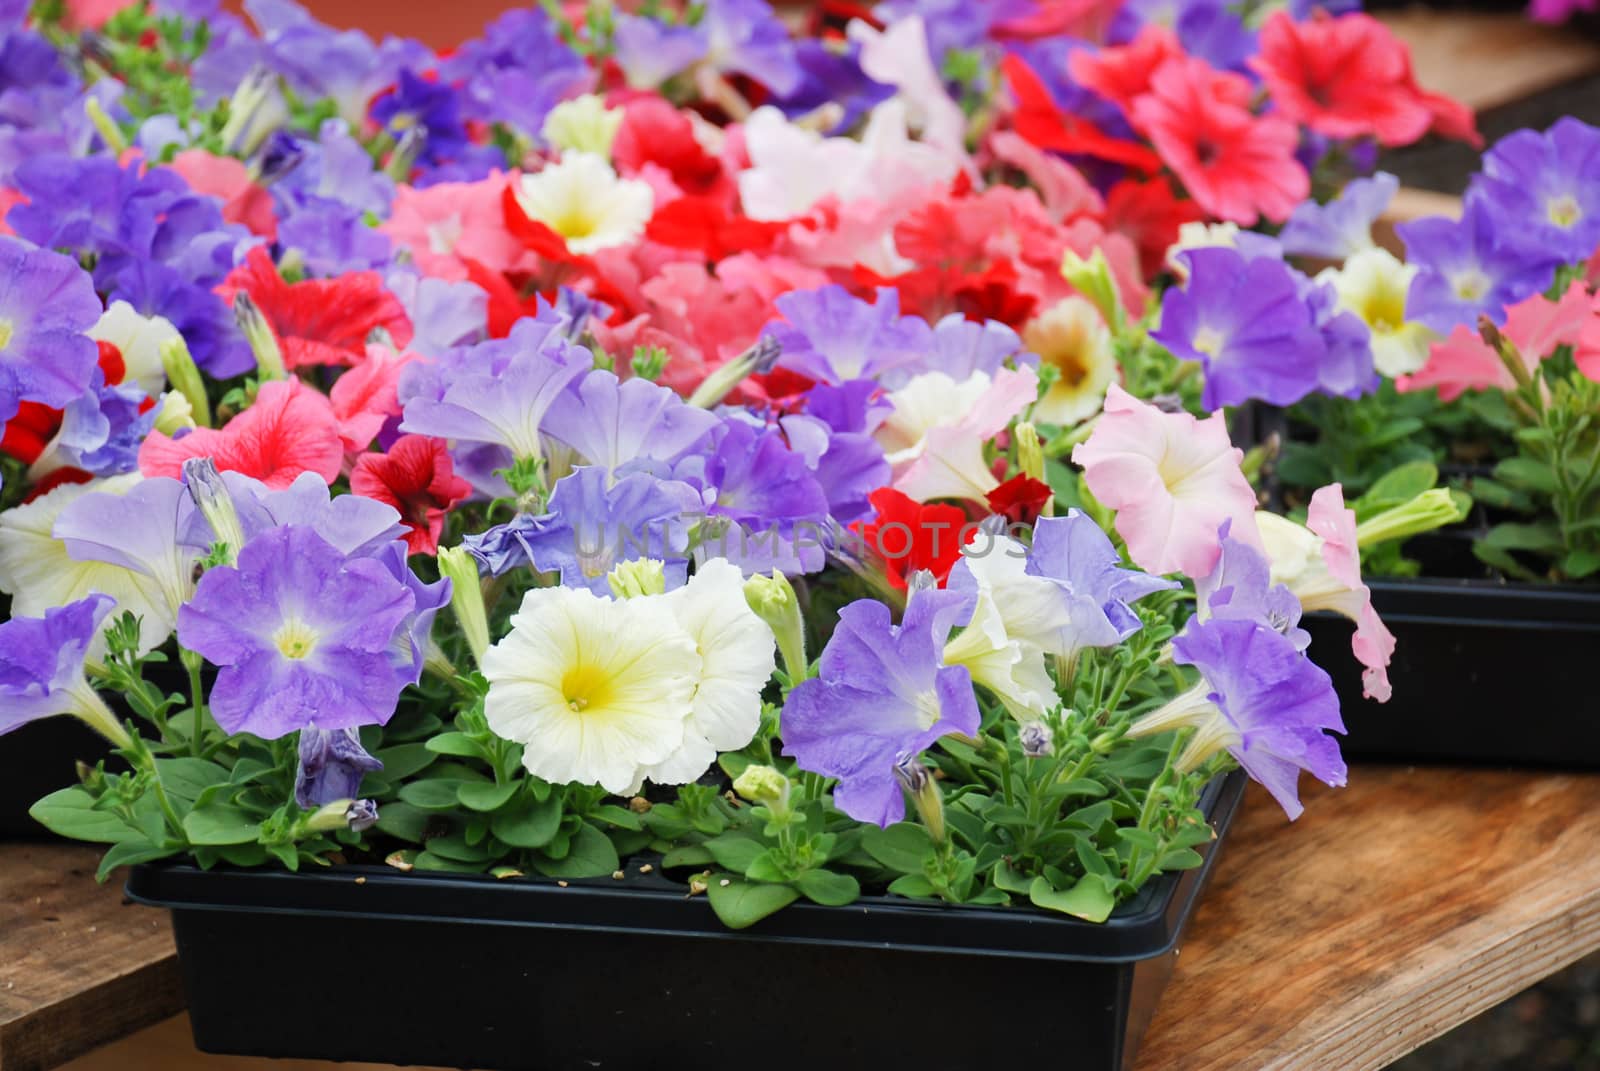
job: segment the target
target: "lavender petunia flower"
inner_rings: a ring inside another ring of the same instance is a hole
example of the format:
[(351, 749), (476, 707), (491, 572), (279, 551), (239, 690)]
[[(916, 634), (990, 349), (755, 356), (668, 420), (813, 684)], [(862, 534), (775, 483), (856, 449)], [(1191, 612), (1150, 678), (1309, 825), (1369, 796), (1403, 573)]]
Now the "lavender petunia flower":
[(718, 71), (746, 75), (780, 97), (796, 92), (805, 76), (795, 55), (795, 46), (783, 24), (765, 0), (707, 0), (702, 26), (706, 29), (708, 39), (707, 62)]
[(564, 99), (583, 91), (593, 79), (583, 60), (564, 43), (547, 13), (539, 7), (509, 10), (487, 25), (481, 38), (465, 42), (441, 67), (444, 78), (463, 84), (465, 110), (469, 117), (483, 121), (504, 123), (531, 137), (539, 137), (549, 112)]
[(1342, 308), (1338, 294), (1331, 283), (1314, 281), (1295, 272), (1314, 325), (1323, 340), (1323, 353), (1317, 364), (1316, 390), (1323, 394), (1353, 399), (1376, 391), (1382, 383), (1375, 365), (1371, 329), (1357, 315)]
[[(992, 377), (1008, 362), (1037, 366), (1037, 357), (1026, 352), (1021, 339), (1013, 329), (999, 321), (989, 320), (980, 323), (969, 320), (961, 313), (951, 313), (935, 324), (927, 357), (914, 368), (915, 372), (940, 371), (960, 383), (979, 371)], [(893, 371), (884, 379), (885, 386), (901, 387), (912, 368), (901, 368)]]
[(1503, 323), (1506, 307), (1545, 289), (1550, 283), (1560, 258), (1553, 251), (1509, 246), (1484, 195), (1469, 191), (1460, 221), (1435, 216), (1400, 224), (1395, 228), (1407, 247), (1407, 261), (1419, 268), (1408, 293), (1406, 314), (1443, 334), (1458, 324), (1474, 324), (1481, 313)]
[(996, 24), (1024, 18), (1035, 11), (1030, 0), (990, 0), (984, 3), (973, 3), (968, 0), (889, 0), (878, 7), (879, 17), (889, 24), (920, 15), (926, 30), (929, 53), (936, 66), (942, 66), (947, 53), (953, 50), (970, 50), (986, 44)]
[(802, 39), (795, 42), (795, 56), (804, 76), (793, 92), (776, 98), (774, 102), (789, 118), (798, 118), (826, 105), (837, 105), (840, 110), (837, 124), (821, 132), (832, 135), (851, 130), (872, 108), (896, 95), (895, 87), (875, 81), (862, 70), (857, 57), (860, 51), (859, 42), (851, 42), (840, 52), (818, 40)]
[(1246, 27), (1244, 21), (1219, 0), (1128, 0), (1113, 17), (1107, 36), (1108, 41), (1115, 44), (1124, 44), (1132, 40), (1145, 25), (1155, 24), (1171, 28), (1185, 52), (1203, 59), (1219, 69), (1247, 72), (1245, 61), (1257, 52), (1257, 35)]
[(309, 528), (288, 525), (257, 536), (239, 552), (237, 567), (215, 567), (202, 576), (193, 600), (179, 612), (179, 642), (221, 668), (209, 699), (218, 724), (229, 734), (247, 732), (271, 740), (312, 725), (328, 729), (387, 723), (408, 679), (394, 664), (393, 650), (397, 633), (414, 608), (413, 595), (377, 560), (347, 557)]
[(1261, 551), (1230, 536), (1231, 518), (1219, 527), (1220, 555), (1215, 569), (1208, 575), (1195, 581), (1199, 618), (1256, 622), (1285, 635), (1298, 651), (1304, 651), (1311, 642), (1310, 634), (1297, 626), (1303, 613), (1299, 600), (1286, 586), (1271, 580), (1271, 564)]
[(420, 681), (429, 649), (433, 625), (438, 613), (450, 602), (452, 583), (447, 577), (432, 583), (423, 582), (408, 566), (409, 548), (403, 540), (397, 539), (384, 544), (366, 556), (383, 566), (412, 595), (412, 609), (402, 620), (395, 633), (395, 640), (391, 650), (391, 661), (406, 684), (415, 684)]
[(627, 462), (646, 459), (669, 467), (721, 423), (717, 417), (706, 410), (686, 404), (674, 391), (638, 377), (621, 383), (611, 371), (595, 369), (573, 383), (560, 404), (552, 407), (541, 428), (544, 434), (575, 451), (583, 463), (611, 473)]
[(1160, 327), (1150, 335), (1180, 359), (1199, 361), (1206, 369), (1202, 405), (1210, 410), (1255, 398), (1283, 406), (1299, 400), (1316, 388), (1325, 346), (1300, 295), (1296, 276), (1284, 262), (1264, 257), (1249, 259), (1228, 247), (1204, 247), (1181, 253), (1191, 272), (1185, 287), (1169, 289), (1163, 299)]
[(905, 817), (904, 795), (894, 772), (898, 763), (914, 759), (941, 737), (950, 734), (975, 735), (981, 719), (968, 669), (943, 664), (943, 650), (951, 630), (969, 619), (975, 602), (969, 594), (926, 588), (913, 593), (899, 627), (891, 624), (889, 607), (875, 600), (860, 600), (841, 609), (837, 626), (820, 659), (820, 676), (803, 682), (790, 693), (780, 718), (784, 754), (795, 758), (801, 769), (840, 779), (833, 796), (839, 809), (859, 821), (887, 826)]
[(368, 226), (361, 212), (340, 202), (320, 199), (304, 205), (286, 214), (278, 225), (277, 237), (281, 248), (298, 250), (309, 275), (326, 277), (349, 272), (385, 268), (390, 261), (393, 251), (388, 236)]
[(1399, 186), (1399, 179), (1387, 172), (1379, 172), (1368, 178), (1358, 178), (1349, 182), (1336, 198), (1324, 205), (1309, 200), (1296, 207), (1278, 237), (1283, 250), (1290, 254), (1340, 261), (1373, 245), (1371, 226), (1387, 207)]
[(367, 773), (380, 771), (384, 764), (364, 750), (356, 728), (328, 729), (309, 726), (300, 731), (298, 746), (299, 761), (295, 782), (295, 799), (298, 807), (313, 809), (327, 804), (358, 797), (362, 781)]
[(108, 476), (137, 471), (139, 447), (154, 425), (160, 409), (136, 383), (107, 386), (98, 366), (93, 371), (89, 390), (64, 408), (61, 429), (45, 455), (53, 463), (72, 466), (98, 476)]
[(409, 366), (401, 378), (401, 399), (405, 413), (401, 431), (466, 442), (507, 446), (517, 457), (536, 458), (542, 456), (541, 427), (547, 413), (568, 386), (592, 368), (593, 360), (588, 350), (572, 344), (559, 334), (560, 322), (541, 318), (520, 320), (506, 338), (454, 353), (439, 362)]
[(41, 618), (17, 617), (0, 622), (0, 736), (40, 718), (71, 713), (81, 716), (101, 731), (114, 736), (122, 730), (87, 681), (84, 668), (86, 653), (115, 601), (108, 596), (97, 594), (61, 607), (49, 609)]
[(474, 345), (487, 337), (487, 293), (472, 282), (455, 282), (421, 275), (412, 270), (394, 268), (386, 275), (385, 286), (403, 305), (416, 331), (408, 349), (427, 357), (440, 357), (452, 349)]
[(708, 33), (700, 26), (668, 24), (653, 18), (620, 13), (616, 18), (613, 42), (615, 59), (630, 85), (636, 88), (656, 88), (670, 78), (687, 70), (704, 57), (709, 47)]
[(98, 321), (102, 310), (90, 278), (70, 258), (0, 236), (0, 426), (15, 416), (20, 401), (32, 401), (60, 409), (77, 399), (88, 387), (96, 368), (98, 349), (84, 333)]
[(880, 287), (875, 304), (862, 301), (838, 285), (831, 284), (812, 291), (792, 291), (777, 298), (775, 304), (787, 321), (770, 323), (763, 334), (781, 345), (778, 365), (822, 383), (839, 384), (851, 380), (875, 378), (891, 370), (924, 359), (931, 348), (932, 330), (921, 318), (900, 315), (898, 290)]
[(837, 431), (822, 419), (808, 413), (785, 416), (779, 421), (792, 449), (803, 457), (826, 497), (829, 516), (842, 525), (868, 519), (873, 512), (868, 495), (891, 482), (892, 470), (882, 447), (868, 431)]
[(1600, 130), (1570, 116), (1560, 119), (1545, 133), (1522, 129), (1506, 136), (1483, 156), (1483, 172), (1473, 182), (1496, 223), (1496, 231), (1506, 244), (1546, 250), (1568, 264), (1583, 263), (1593, 255), (1600, 240)]
[[(238, 472), (226, 472), (219, 474), (237, 515), (245, 543), (275, 529), (291, 525), (309, 529), (344, 555), (374, 557), (395, 541), (403, 540), (406, 529), (394, 507), (360, 495), (333, 495), (325, 481), (315, 473), (301, 473), (289, 487), (273, 491), (262, 482)], [(200, 512), (186, 513), (178, 537), (183, 544), (204, 551), (219, 537)]]
[(492, 576), (529, 564), (538, 570), (559, 572), (564, 586), (586, 588), (599, 595), (609, 594), (607, 575), (620, 562), (648, 557), (667, 563), (669, 580), (681, 585), (687, 570), (690, 519), (684, 512), (696, 503), (691, 489), (641, 472), (611, 482), (604, 467), (584, 466), (557, 482), (549, 503), (549, 512), (542, 515), (521, 514), (509, 523), (465, 539), (463, 544)]

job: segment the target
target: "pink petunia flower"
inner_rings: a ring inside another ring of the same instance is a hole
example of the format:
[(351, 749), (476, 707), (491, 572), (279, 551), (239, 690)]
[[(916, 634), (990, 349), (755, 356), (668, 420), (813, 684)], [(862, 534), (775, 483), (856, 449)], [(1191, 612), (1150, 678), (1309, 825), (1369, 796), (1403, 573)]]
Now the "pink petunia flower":
[[(1556, 303), (1538, 293), (1508, 308), (1503, 335), (1515, 346), (1526, 367), (1533, 370), (1561, 345), (1576, 345), (1579, 368), (1592, 378), (1600, 379), (1600, 355), (1586, 350), (1585, 338), (1592, 338), (1591, 348), (1600, 351), (1600, 328), (1592, 327), (1591, 298), (1582, 280), (1575, 280)], [(1396, 390), (1407, 392), (1437, 387), (1441, 401), (1451, 402), (1467, 390), (1516, 389), (1516, 379), (1492, 348), (1469, 326), (1457, 324), (1446, 339), (1431, 346), (1427, 363), (1417, 373), (1396, 378)]]
[(1195, 578), (1210, 574), (1220, 553), (1218, 527), (1230, 519), (1232, 538), (1259, 547), (1255, 524), (1255, 494), (1240, 468), (1243, 453), (1231, 444), (1224, 417), (1219, 412), (1201, 421), (1186, 412), (1167, 413), (1138, 400), (1114, 383), (1108, 390), (1103, 413), (1089, 439), (1075, 448), (1071, 459), (1084, 468), (1084, 478), (1098, 501), (1118, 511), (1115, 523), (1135, 563), (1152, 574), (1180, 572)]
[(532, 262), (523, 243), (509, 231), (505, 221), (504, 196), (513, 179), (509, 174), (496, 172), (482, 181), (442, 183), (423, 188), (402, 185), (397, 188), (390, 217), (380, 228), (399, 246), (407, 247), (423, 274), (458, 282), (469, 277), (466, 261), (474, 261), (496, 272), (511, 272)]
[(1360, 556), (1354, 511), (1345, 507), (1340, 484), (1333, 484), (1319, 489), (1313, 494), (1308, 512), (1307, 529), (1322, 539), (1320, 551), (1327, 573), (1345, 592), (1320, 605), (1301, 597), (1304, 609), (1334, 609), (1351, 617), (1357, 625), (1352, 641), (1352, 651), (1363, 666), (1363, 692), (1366, 697), (1385, 703), (1393, 694), (1386, 670), (1396, 646), (1395, 638), (1383, 623), (1372, 605), (1370, 591), (1360, 576)]
[(268, 191), (253, 181), (246, 166), (236, 159), (214, 155), (202, 149), (190, 149), (177, 153), (169, 165), (198, 193), (214, 196), (222, 201), (222, 215), (226, 221), (242, 224), (255, 234), (271, 240), (277, 237), (277, 221), (271, 197)]
[(329, 397), (345, 450), (353, 453), (365, 449), (389, 420), (402, 414), (397, 394), (399, 378), (406, 365), (417, 358), (413, 353), (395, 353), (384, 346), (368, 346), (368, 358), (341, 374), (330, 390)]
[(302, 472), (313, 472), (330, 484), (339, 476), (345, 452), (333, 410), (328, 398), (297, 380), (263, 383), (254, 404), (236, 416), (222, 429), (196, 428), (177, 440), (156, 432), (145, 439), (139, 450), (139, 469), (146, 477), (163, 476), (181, 479), (184, 460), (211, 456), (219, 470), (239, 472), (257, 479), (274, 489), (287, 488)]

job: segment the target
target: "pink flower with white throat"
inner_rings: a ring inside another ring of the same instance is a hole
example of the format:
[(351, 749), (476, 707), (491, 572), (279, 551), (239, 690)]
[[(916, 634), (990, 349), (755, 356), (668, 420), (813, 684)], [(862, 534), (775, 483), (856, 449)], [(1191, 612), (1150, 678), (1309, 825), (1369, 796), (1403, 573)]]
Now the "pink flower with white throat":
[(894, 409), (875, 435), (894, 471), (893, 488), (920, 503), (943, 498), (962, 498), (980, 501), (999, 483), (984, 460), (983, 447), (1036, 399), (1038, 379), (1032, 368), (1001, 369), (992, 377), (981, 371), (959, 382), (941, 371), (922, 374), (888, 396)]
[(1355, 513), (1345, 507), (1340, 484), (1320, 488), (1312, 497), (1305, 527), (1271, 512), (1257, 514), (1258, 528), (1272, 567), (1272, 580), (1288, 587), (1307, 611), (1325, 610), (1338, 613), (1357, 623), (1351, 649), (1363, 667), (1363, 695), (1386, 703), (1392, 692), (1386, 671), (1397, 643), (1372, 606), (1370, 591), (1361, 578)]
[(1232, 445), (1222, 413), (1200, 420), (1185, 412), (1168, 413), (1138, 400), (1114, 383), (1108, 390), (1104, 410), (1088, 440), (1076, 446), (1071, 459), (1083, 468), (1088, 488), (1101, 503), (1117, 511), (1115, 525), (1135, 563), (1151, 574), (1181, 573), (1200, 578), (1211, 572), (1221, 551), (1217, 531), (1224, 520), (1232, 520), (1231, 537), (1256, 547), (1255, 494), (1240, 468), (1243, 452)]

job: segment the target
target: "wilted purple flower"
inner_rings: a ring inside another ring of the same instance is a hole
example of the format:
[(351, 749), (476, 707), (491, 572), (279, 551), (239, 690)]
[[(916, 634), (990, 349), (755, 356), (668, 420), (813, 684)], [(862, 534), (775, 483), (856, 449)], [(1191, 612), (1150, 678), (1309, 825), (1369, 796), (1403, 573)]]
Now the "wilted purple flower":
[(544, 434), (574, 450), (583, 463), (611, 472), (628, 462), (646, 459), (668, 467), (721, 423), (717, 417), (706, 410), (689, 405), (670, 389), (637, 377), (621, 382), (611, 371), (595, 369), (573, 383), (559, 405), (553, 406), (542, 425)]
[(455, 282), (421, 275), (412, 270), (396, 267), (386, 275), (385, 286), (402, 303), (416, 331), (408, 349), (427, 357), (440, 357), (450, 350), (476, 344), (487, 336), (487, 292), (470, 281)]
[(47, 610), (42, 618), (18, 617), (0, 622), (0, 736), (37, 719), (63, 714), (76, 714), (118, 744), (128, 743), (126, 733), (85, 678), (84, 661), (91, 642), (98, 636), (101, 623), (116, 603), (108, 595), (94, 594), (80, 601)]
[(1505, 243), (1548, 251), (1567, 263), (1583, 263), (1593, 255), (1600, 240), (1600, 130), (1571, 116), (1560, 119), (1545, 133), (1522, 129), (1503, 138), (1483, 156), (1482, 173), (1473, 183), (1482, 193), (1484, 206), (1495, 220), (1497, 233)]
[(1316, 388), (1324, 346), (1291, 269), (1281, 261), (1264, 257), (1249, 259), (1227, 246), (1188, 249), (1181, 255), (1190, 269), (1186, 285), (1169, 289), (1163, 297), (1160, 327), (1150, 335), (1180, 359), (1199, 361), (1206, 369), (1202, 405), (1210, 410), (1255, 398), (1282, 406), (1299, 400)]
[(298, 807), (312, 809), (338, 801), (357, 798), (365, 774), (382, 770), (384, 764), (362, 748), (358, 730), (354, 728), (326, 729), (309, 725), (300, 731), (298, 746), (299, 763), (295, 783), (295, 799)]
[(781, 97), (797, 91), (804, 76), (795, 54), (795, 46), (783, 24), (765, 0), (708, 0), (701, 25), (706, 30), (708, 41), (707, 62), (718, 71), (745, 75)]
[(690, 518), (684, 514), (696, 504), (691, 489), (641, 472), (611, 482), (603, 466), (584, 466), (557, 482), (545, 515), (524, 514), (479, 536), (468, 536), (463, 544), (491, 575), (501, 575), (513, 568), (530, 565), (539, 570), (559, 572), (564, 586), (586, 588), (599, 595), (609, 594), (607, 575), (620, 562), (648, 557), (666, 562), (670, 581), (683, 582), (687, 572)]
[(709, 46), (708, 35), (701, 26), (670, 24), (649, 17), (621, 14), (616, 17), (614, 37), (614, 57), (630, 85), (639, 88), (656, 88), (668, 79), (688, 69), (705, 56)]
[(563, 99), (582, 91), (593, 80), (586, 63), (564, 43), (545, 11), (537, 7), (509, 10), (489, 24), (481, 37), (464, 43), (440, 68), (445, 79), (463, 84), (464, 108), (468, 117), (491, 123), (504, 123), (531, 137), (538, 137), (550, 111)]
[(223, 380), (255, 370), (256, 362), (252, 350), (240, 331), (229, 307), (211, 290), (190, 282), (174, 269), (148, 260), (133, 262), (117, 275), (111, 285), (109, 299), (127, 301), (140, 315), (164, 317), (182, 334), (197, 365), (214, 379)]
[(843, 50), (837, 50), (820, 41), (807, 38), (795, 41), (795, 57), (804, 75), (794, 92), (775, 98), (774, 103), (790, 118), (799, 118), (829, 103), (840, 107), (839, 122), (822, 132), (829, 135), (853, 129), (858, 121), (876, 105), (894, 96), (896, 88), (873, 80), (862, 70), (858, 60), (860, 43), (850, 41)]
[(819, 382), (836, 385), (851, 380), (875, 378), (891, 370), (925, 359), (931, 347), (932, 331), (920, 317), (901, 316), (898, 290), (880, 287), (875, 304), (854, 297), (841, 286), (831, 284), (813, 291), (793, 291), (777, 298), (775, 304), (786, 320), (769, 324), (763, 335), (777, 342), (782, 350), (778, 365)]
[(0, 426), (15, 416), (20, 401), (33, 401), (55, 408), (64, 407), (84, 393), (96, 369), (98, 349), (84, 333), (98, 321), (102, 310), (90, 278), (71, 258), (0, 236)]
[(179, 642), (221, 668), (209, 700), (218, 723), (228, 734), (246, 732), (271, 740), (312, 725), (328, 729), (387, 723), (408, 678), (395, 667), (393, 650), (398, 630), (414, 608), (413, 596), (378, 560), (348, 557), (307, 527), (289, 526), (271, 530), (253, 539), (239, 552), (237, 567), (213, 567), (200, 580), (193, 600), (179, 611)]
[(1303, 651), (1310, 645), (1310, 634), (1297, 626), (1303, 611), (1298, 599), (1285, 585), (1271, 581), (1271, 564), (1261, 551), (1230, 536), (1231, 518), (1219, 527), (1220, 554), (1213, 572), (1195, 581), (1199, 618), (1250, 621), (1267, 626), (1289, 638), (1297, 650)]
[(1387, 207), (1399, 187), (1399, 180), (1392, 174), (1379, 172), (1370, 177), (1354, 179), (1332, 200), (1325, 205), (1309, 200), (1296, 207), (1277, 238), (1286, 253), (1339, 261), (1372, 246), (1371, 226)]
[(1458, 324), (1474, 324), (1481, 313), (1503, 322), (1506, 307), (1543, 290), (1551, 282), (1560, 257), (1553, 251), (1510, 246), (1483, 194), (1468, 192), (1459, 222), (1435, 216), (1399, 224), (1395, 229), (1407, 246), (1407, 261), (1419, 268), (1408, 293), (1407, 315), (1445, 334)]
[(95, 367), (88, 391), (64, 408), (61, 427), (46, 456), (52, 462), (77, 468), (98, 476), (107, 476), (136, 471), (139, 446), (153, 428), (159, 409), (136, 383), (107, 385), (100, 369)]
[(1324, 730), (1344, 731), (1337, 698), (1327, 674), (1305, 657), (1288, 637), (1255, 621), (1193, 618), (1173, 643), (1176, 663), (1196, 666), (1202, 677), (1200, 685), (1133, 723), (1130, 735), (1148, 735), (1190, 725), (1196, 731), (1178, 764), (1180, 769), (1192, 769), (1220, 750), (1227, 750), (1251, 776), (1265, 787), (1293, 820), (1304, 809), (1298, 801), (1297, 782), (1302, 769), (1330, 785), (1344, 785), (1347, 771), (1336, 742)]
[(439, 362), (411, 364), (402, 376), (400, 397), (405, 411), (401, 431), (453, 440), (506, 446), (519, 458), (542, 457), (541, 428), (546, 414), (570, 384), (591, 369), (594, 361), (588, 350), (572, 344), (559, 334), (558, 318), (521, 319), (505, 339), (485, 343), (447, 356)]
[(853, 818), (885, 827), (905, 817), (904, 795), (894, 772), (898, 762), (913, 760), (943, 735), (976, 735), (981, 720), (968, 669), (943, 664), (943, 650), (951, 630), (969, 619), (975, 602), (969, 594), (923, 588), (911, 595), (900, 626), (892, 625), (888, 606), (876, 600), (858, 600), (839, 611), (837, 626), (821, 657), (819, 677), (804, 681), (790, 693), (780, 718), (784, 752), (804, 770), (840, 779), (834, 791), (834, 804)]

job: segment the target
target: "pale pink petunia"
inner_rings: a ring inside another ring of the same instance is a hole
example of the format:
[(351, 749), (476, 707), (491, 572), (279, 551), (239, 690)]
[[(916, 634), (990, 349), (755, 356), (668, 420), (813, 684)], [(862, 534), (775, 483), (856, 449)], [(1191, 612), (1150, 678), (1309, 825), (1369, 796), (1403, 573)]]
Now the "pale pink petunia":
[(987, 138), (987, 147), (996, 159), (1020, 170), (1038, 191), (1046, 209), (1054, 221), (1059, 223), (1080, 216), (1103, 220), (1106, 206), (1101, 196), (1078, 169), (1060, 157), (1035, 146), (1012, 130), (996, 130)]
[(277, 221), (271, 197), (268, 191), (253, 181), (246, 166), (238, 160), (213, 154), (201, 149), (189, 149), (176, 154), (169, 165), (198, 193), (214, 196), (222, 201), (222, 214), (226, 221), (242, 224), (255, 234), (273, 241), (277, 233)]
[(1075, 448), (1071, 459), (1082, 467), (1089, 489), (1100, 502), (1117, 511), (1115, 525), (1135, 563), (1151, 574), (1183, 573), (1194, 578), (1211, 572), (1220, 553), (1218, 527), (1231, 519), (1231, 537), (1258, 546), (1255, 519), (1255, 495), (1240, 467), (1244, 453), (1232, 445), (1222, 413), (1200, 420), (1185, 412), (1168, 413), (1138, 400), (1114, 383), (1109, 389), (1103, 413), (1089, 439)]
[(423, 274), (459, 282), (469, 277), (466, 261), (472, 260), (495, 272), (513, 271), (530, 257), (521, 241), (510, 233), (505, 222), (504, 194), (513, 176), (499, 172), (477, 182), (442, 183), (423, 188), (401, 185), (397, 189), (390, 217), (380, 228), (398, 245), (408, 247), (416, 264)]
[[(1558, 301), (1553, 302), (1538, 293), (1508, 308), (1503, 334), (1517, 349), (1526, 368), (1533, 369), (1562, 345), (1577, 346), (1580, 369), (1585, 363), (1584, 331), (1591, 331), (1600, 346), (1600, 329), (1585, 327), (1591, 319), (1591, 299), (1583, 283), (1575, 280)], [(1396, 388), (1403, 393), (1437, 386), (1441, 401), (1452, 401), (1467, 390), (1514, 389), (1517, 381), (1496, 353), (1471, 327), (1457, 324), (1446, 339), (1432, 345), (1426, 365), (1413, 375), (1397, 377)]]
[(1361, 578), (1355, 512), (1345, 507), (1340, 484), (1333, 484), (1316, 490), (1311, 499), (1306, 528), (1321, 538), (1321, 557), (1330, 577), (1349, 592), (1340, 606), (1328, 606), (1352, 617), (1357, 625), (1352, 642), (1353, 653), (1363, 666), (1363, 693), (1368, 698), (1387, 703), (1392, 693), (1387, 668), (1396, 647), (1395, 638), (1383, 623), (1372, 604), (1370, 591)]
[(958, 383), (942, 372), (924, 373), (888, 396), (893, 409), (875, 435), (893, 468), (893, 488), (919, 503), (948, 498), (982, 501), (999, 483), (984, 460), (983, 448), (1036, 399), (1038, 379), (1031, 367), (1000, 370), (992, 377), (981, 371)]
[(397, 353), (381, 345), (368, 345), (368, 358), (341, 374), (330, 390), (329, 397), (345, 450), (351, 453), (362, 451), (369, 445), (389, 419), (400, 415), (401, 409), (397, 392), (400, 376), (406, 365), (417, 358), (413, 353)]

